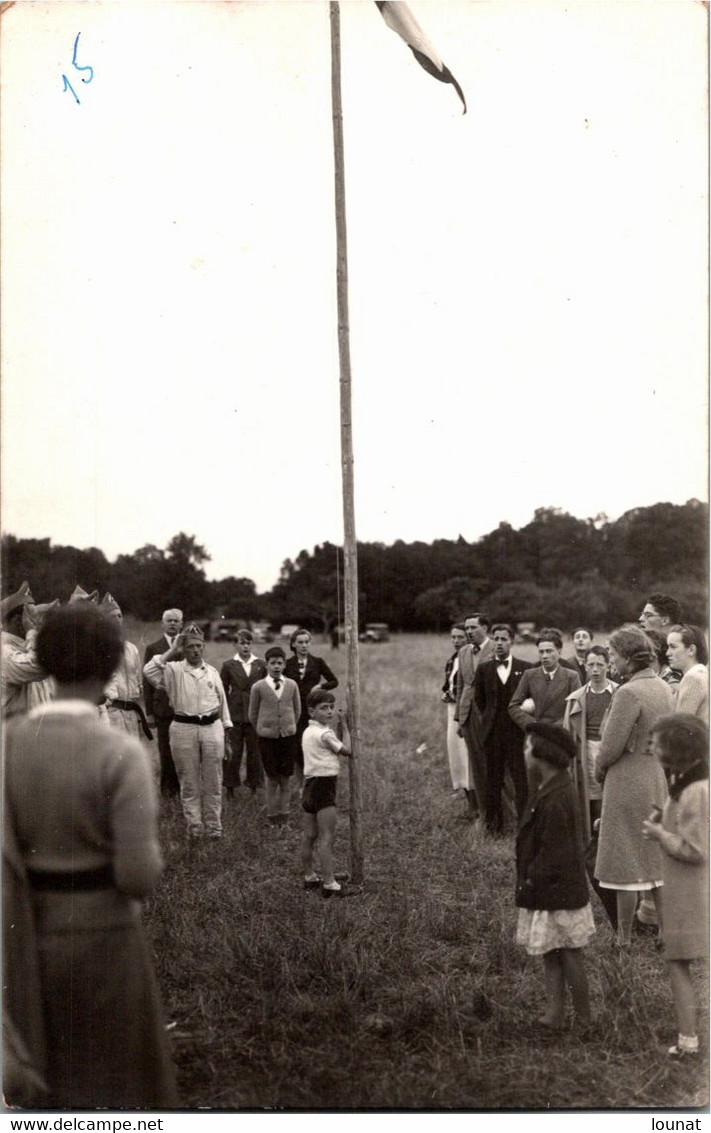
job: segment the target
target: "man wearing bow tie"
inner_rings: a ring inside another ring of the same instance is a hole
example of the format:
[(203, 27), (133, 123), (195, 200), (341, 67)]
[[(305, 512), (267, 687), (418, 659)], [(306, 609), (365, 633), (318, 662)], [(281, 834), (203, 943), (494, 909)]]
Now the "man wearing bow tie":
[(468, 808), (467, 817), (471, 820), (479, 816), (483, 819), (485, 812), (486, 784), (486, 761), (482, 742), (481, 723), (474, 699), (474, 681), (478, 666), (494, 656), (494, 645), (488, 635), (490, 620), (485, 614), (477, 613), (465, 618), (465, 630), (469, 642), (460, 649), (458, 657), (456, 720), (459, 726), (459, 734), (464, 737), (469, 754), (470, 774), (470, 789), (466, 790)]
[[(160, 786), (161, 794), (172, 797), (179, 793), (179, 783), (170, 747), (169, 729), (173, 714), (165, 689), (154, 687), (144, 676), (143, 681), (145, 708), (149, 726), (156, 726), (160, 763)], [(162, 616), (163, 635), (158, 639), (146, 646), (143, 661), (144, 666), (156, 655), (160, 656), (172, 647), (183, 626), (183, 613), (179, 608), (166, 609)], [(175, 659), (182, 660), (182, 654), (178, 654)]]
[(525, 671), (533, 667), (530, 663), (513, 656), (511, 652), (515, 633), (509, 624), (498, 624), (491, 629), (495, 652), (494, 658), (479, 665), (475, 675), (474, 692), (475, 702), (481, 717), (483, 745), (486, 759), (486, 823), (489, 834), (500, 834), (503, 830), (502, 794), (506, 771), (510, 774), (513, 785), (517, 815), (520, 820), (525, 809), (527, 798), (527, 779), (523, 751), (523, 739), (520, 731), (508, 714), (509, 704)]
[(561, 634), (557, 629), (541, 629), (537, 641), (541, 666), (528, 669), (523, 675), (509, 705), (509, 715), (523, 732), (532, 719), (549, 723), (561, 724), (565, 713), (567, 695), (580, 688), (580, 679), (577, 672), (560, 665), (560, 655), (563, 643)]

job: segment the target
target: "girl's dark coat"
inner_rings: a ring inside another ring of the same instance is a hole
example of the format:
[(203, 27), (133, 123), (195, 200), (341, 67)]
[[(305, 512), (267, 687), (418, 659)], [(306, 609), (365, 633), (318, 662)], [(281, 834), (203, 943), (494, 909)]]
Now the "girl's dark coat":
[(537, 790), (530, 798), (519, 829), (516, 846), (517, 876), (516, 905), (523, 908), (545, 910), (577, 909), (587, 905), (589, 898), (583, 855), (582, 825), (573, 783), (567, 771), (561, 770)]

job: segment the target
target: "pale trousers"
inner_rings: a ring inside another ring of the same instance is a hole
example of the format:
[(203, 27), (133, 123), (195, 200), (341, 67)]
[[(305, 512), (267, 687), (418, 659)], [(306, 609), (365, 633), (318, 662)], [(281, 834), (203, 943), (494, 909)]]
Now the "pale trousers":
[(455, 703), (447, 703), (447, 749), (452, 786), (454, 790), (462, 789), (469, 790), (473, 785), (470, 772), (468, 749), (464, 738), (458, 735), (459, 726), (454, 717), (456, 707)]
[(221, 720), (208, 725), (189, 724), (173, 721), (170, 725), (170, 746), (180, 785), (181, 804), (190, 833), (221, 832), (222, 787), (224, 747), (224, 729)]

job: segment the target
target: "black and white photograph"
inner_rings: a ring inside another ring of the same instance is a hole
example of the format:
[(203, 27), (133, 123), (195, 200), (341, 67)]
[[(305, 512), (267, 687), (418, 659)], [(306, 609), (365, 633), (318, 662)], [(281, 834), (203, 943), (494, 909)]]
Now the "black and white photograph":
[(575, 1129), (610, 1119), (655, 1129), (701, 1129), (709, 1114), (709, 527), (709, 5), (692, 0), (14, 0), (0, 4), (0, 328), (4, 1120), (83, 1117), (76, 1129), (204, 1130), (270, 1115), (420, 1120), (459, 1115), (488, 1129), (563, 1120)]

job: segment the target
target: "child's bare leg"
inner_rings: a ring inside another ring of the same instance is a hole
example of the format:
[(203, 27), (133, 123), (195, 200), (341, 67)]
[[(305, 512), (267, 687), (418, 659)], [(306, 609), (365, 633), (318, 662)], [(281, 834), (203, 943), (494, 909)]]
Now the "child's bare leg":
[(278, 813), (282, 815), (288, 815), (290, 807), (290, 794), (291, 776), (287, 777), (280, 777), (278, 780), (278, 796), (277, 800), (278, 804)]
[(562, 1027), (564, 1022), (564, 1008), (565, 978), (561, 951), (556, 949), (544, 954), (544, 965), (547, 1006), (545, 1014), (539, 1019), (540, 1023), (550, 1027)]
[(316, 815), (304, 811), (304, 825), (301, 844), (301, 862), (305, 878), (310, 879), (315, 872), (314, 867), (314, 845), (318, 836), (318, 831)]
[(689, 961), (681, 960), (668, 960), (667, 964), (671, 983), (678, 1028), (680, 1034), (690, 1037), (696, 1036), (696, 999), (691, 978)]
[(631, 935), (637, 901), (637, 895), (636, 891), (617, 890), (617, 914), (618, 920), (617, 943), (625, 946), (631, 944)]
[(316, 816), (318, 832), (318, 848), (322, 881), (326, 885), (332, 885), (335, 881), (333, 870), (333, 856), (332, 849), (336, 823), (336, 809), (333, 805), (318, 811)]
[(266, 775), (265, 786), (265, 791), (267, 814), (270, 818), (275, 817), (280, 813), (279, 804), (279, 780)]
[(570, 990), (577, 1022), (583, 1025), (590, 1024), (590, 1014), (589, 989), (584, 963), (582, 948), (568, 948), (560, 950), (566, 984)]
[(658, 886), (651, 891), (654, 902), (657, 915), (658, 927), (658, 939), (663, 941), (663, 931), (664, 927), (663, 920), (663, 886)]

